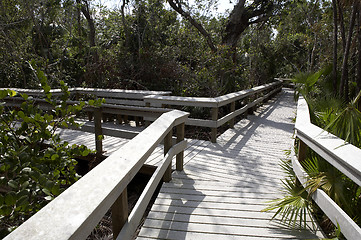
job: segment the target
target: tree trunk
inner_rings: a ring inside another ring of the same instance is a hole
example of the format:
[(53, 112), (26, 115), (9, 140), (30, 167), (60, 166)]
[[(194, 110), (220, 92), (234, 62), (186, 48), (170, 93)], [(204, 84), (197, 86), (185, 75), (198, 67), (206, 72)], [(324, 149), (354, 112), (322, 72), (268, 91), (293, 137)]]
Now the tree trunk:
[(336, 0), (332, 0), (333, 12), (333, 20), (334, 24), (333, 33), (333, 68), (332, 72), (333, 82), (333, 87), (334, 95), (337, 95), (337, 56), (338, 30), (337, 13), (337, 9)]
[(257, 1), (252, 1), (252, 4), (246, 4), (246, 0), (239, 0), (232, 11), (227, 22), (222, 40), (222, 44), (229, 46), (234, 50), (242, 33), (246, 30), (249, 25), (266, 21), (269, 17), (273, 9), (273, 5), (272, 1), (259, 0)]
[[(357, 34), (358, 40), (358, 46), (357, 44), (358, 52), (357, 69), (357, 93), (361, 91), (361, 12), (360, 14), (361, 8), (361, 4), (358, 4), (358, 30)], [(358, 103), (360, 103), (359, 106), (361, 106), (361, 101)], [(361, 107), (358, 109), (361, 110)]]
[(231, 47), (231, 48), (235, 48), (240, 36), (245, 30), (249, 25), (248, 19), (245, 15), (245, 1), (239, 1), (235, 6), (230, 15), (225, 29), (225, 33), (222, 39), (222, 44), (224, 44)]
[(87, 21), (89, 29), (89, 35), (88, 40), (89, 38), (89, 44), (91, 49), (91, 53), (93, 62), (98, 62), (98, 54), (95, 48), (94, 50), (95, 45), (96, 47), (96, 40), (95, 42), (96, 34), (94, 21), (90, 13), (88, 1), (84, 0), (83, 0), (84, 4), (81, 3), (80, 0), (77, 0), (78, 4), (81, 4), (81, 8), (80, 6), (81, 11), (85, 17)]
[(315, 58), (316, 46), (318, 39), (316, 34), (315, 36), (314, 45), (313, 45), (310, 55), (309, 70), (309, 72), (312, 72), (314, 67)]
[(345, 87), (347, 83), (348, 86), (348, 69), (347, 64), (348, 66), (348, 60), (352, 38), (353, 30), (355, 24), (355, 20), (356, 16), (357, 6), (356, 2), (354, 2), (352, 9), (351, 19), (350, 22), (346, 45), (343, 57), (342, 67), (342, 71), (340, 87), (339, 91), (342, 97), (343, 95), (346, 102), (350, 101), (349, 100), (348, 91), (348, 87)]
[(125, 38), (125, 44), (126, 48), (129, 48), (130, 46), (130, 42), (129, 37), (130, 39), (130, 34), (127, 22), (126, 23), (125, 12), (125, 5), (126, 5), (128, 1), (127, 0), (123, 0), (122, 2), (121, 9), (122, 23), (123, 23)]
[(340, 0), (336, 0), (338, 4), (339, 21), (340, 23), (340, 29), (342, 42), (343, 50), (344, 52), (346, 45), (346, 36), (344, 23), (343, 10), (341, 5)]
[[(255, 0), (253, 1), (239, 0), (232, 11), (228, 19), (222, 39), (222, 44), (230, 47), (234, 50), (236, 46), (241, 35), (247, 28), (249, 25), (266, 21), (270, 16), (274, 6), (272, 1), (264, 0)], [(194, 26), (205, 39), (208, 45), (213, 52), (218, 51), (211, 36), (200, 23), (195, 20), (189, 13), (183, 10), (181, 0), (167, 0), (171, 7)], [(235, 53), (233, 50), (232, 56), (235, 60)]]
[(167, 0), (171, 7), (194, 26), (205, 39), (208, 45), (213, 52), (215, 52), (218, 50), (217, 49), (214, 44), (210, 34), (205, 30), (203, 26), (192, 17), (189, 13), (184, 11), (182, 7), (180, 2), (177, 0)]

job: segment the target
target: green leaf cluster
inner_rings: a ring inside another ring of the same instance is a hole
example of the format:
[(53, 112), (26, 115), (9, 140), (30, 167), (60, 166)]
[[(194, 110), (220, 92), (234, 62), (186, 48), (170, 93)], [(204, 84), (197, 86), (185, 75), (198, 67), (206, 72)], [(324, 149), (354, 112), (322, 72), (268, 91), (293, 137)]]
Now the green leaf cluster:
[[(45, 100), (52, 107), (42, 110), (34, 99), (25, 94), (20, 95), (11, 90), (0, 90), (0, 97), (1, 102), (0, 109), (0, 232), (0, 236), (3, 237), (39, 210), (79, 178), (76, 172), (76, 156), (87, 156), (91, 151), (84, 146), (70, 145), (62, 140), (56, 130), (61, 127), (78, 126), (73, 117), (88, 104), (83, 102), (68, 104), (70, 93), (67, 86), (64, 82), (60, 82), (61, 96), (56, 100), (52, 94), (44, 73), (40, 71), (35, 71), (44, 91)], [(15, 97), (21, 98), (23, 102), (18, 107), (6, 107), (5, 102)]]
[[(337, 169), (309, 148), (307, 152), (307, 158), (301, 163), (308, 175), (308, 179), (304, 189), (297, 180), (293, 172), (290, 160), (282, 162), (281, 167), (287, 172), (287, 177), (284, 183), (286, 193), (283, 198), (274, 200), (265, 211), (277, 209), (275, 216), (282, 215), (282, 220), (293, 226), (299, 220), (302, 226), (302, 216), (306, 210), (312, 213), (324, 222), (332, 223), (325, 215), (311, 200), (311, 195), (319, 188), (329, 195), (332, 200), (337, 204), (359, 225), (361, 225), (361, 210), (361, 187), (359, 186)], [(352, 144), (357, 147), (361, 148), (361, 114), (357, 107), (361, 97), (361, 91), (350, 103), (344, 103), (339, 97), (332, 94), (332, 87), (329, 83), (330, 81), (329, 74), (331, 70), (329, 66), (314, 73), (298, 73), (295, 77), (293, 81), (296, 85), (296, 91), (295, 98), (297, 99), (300, 94), (305, 98), (309, 106), (311, 119), (313, 123), (332, 133), (340, 138), (345, 140), (345, 144)], [(334, 233), (337, 239), (343, 237), (338, 226)], [(307, 224), (304, 219), (303, 225)]]

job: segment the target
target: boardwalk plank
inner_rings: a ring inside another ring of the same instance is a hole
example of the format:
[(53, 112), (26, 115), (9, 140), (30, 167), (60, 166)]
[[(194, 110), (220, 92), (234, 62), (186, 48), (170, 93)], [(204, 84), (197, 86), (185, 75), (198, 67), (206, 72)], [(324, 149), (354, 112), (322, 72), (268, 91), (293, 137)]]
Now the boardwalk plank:
[(308, 237), (309, 238), (315, 237), (315, 235), (311, 234), (307, 231), (296, 231), (281, 229), (270, 228), (262, 227), (246, 226), (242, 226), (218, 224), (211, 224), (197, 223), (193, 222), (190, 224), (186, 222), (180, 222), (172, 220), (170, 221), (163, 220), (147, 219), (145, 223), (144, 222), (144, 227), (149, 228), (153, 228), (153, 226), (158, 226), (155, 228), (165, 229), (169, 229), (179, 231), (191, 232), (206, 233), (222, 234), (226, 235), (247, 236), (270, 237), (295, 237), (295, 233), (299, 234), (302, 233), (304, 238)]
[[(285, 175), (279, 165), (280, 159), (285, 158), (284, 151), (291, 148), (292, 142), (293, 123), (291, 121), (294, 116), (295, 104), (292, 99), (292, 91), (284, 90), (279, 98), (273, 100), (258, 109), (255, 113), (235, 124), (234, 129), (229, 129), (219, 136), (216, 144), (202, 140), (188, 139), (188, 145), (184, 152), (184, 171), (180, 172), (174, 171), (172, 182), (164, 183), (138, 236), (137, 240), (152, 239), (189, 239), (193, 240), (234, 239), (314, 239), (322, 236), (322, 232), (312, 229), (310, 219), (308, 219), (309, 229), (300, 231), (289, 229), (278, 221), (271, 221), (274, 212), (262, 212), (269, 201), (282, 196), (282, 187), (281, 180)], [(94, 134), (71, 130), (61, 129), (62, 137), (71, 144), (83, 144), (95, 150)], [(106, 156), (127, 142), (129, 140), (106, 136), (103, 143)], [(146, 162), (146, 164), (157, 166), (163, 158), (163, 146), (159, 145)]]
[(210, 239), (314, 239), (323, 236), (320, 232), (312, 229), (310, 219), (308, 219), (310, 229), (301, 231), (289, 229), (279, 222), (271, 220), (274, 212), (262, 212), (269, 201), (282, 196), (281, 180), (285, 175), (279, 165), (280, 159), (285, 157), (283, 152), (291, 147), (293, 126), (291, 122), (295, 105), (292, 101), (292, 92), (284, 91), (281, 97), (258, 110), (254, 116), (250, 116), (236, 124), (234, 129), (229, 129), (217, 139), (217, 144), (205, 144), (202, 150), (198, 152), (188, 160), (183, 172), (173, 172), (173, 180), (169, 183), (164, 183), (156, 200), (139, 234), (138, 239)]
[[(291, 231), (284, 230), (280, 228), (278, 230), (274, 230), (275, 234), (266, 236), (258, 231), (251, 232), (247, 232), (243, 234), (231, 234), (231, 232), (219, 233), (217, 230), (211, 233), (206, 231), (194, 232), (193, 229), (180, 230), (174, 229), (159, 229), (144, 227), (139, 234), (139, 236), (147, 238), (177, 240), (181, 239), (204, 240), (204, 239), (211, 240), (221, 240), (225, 239), (230, 240), (236, 239), (234, 240), (263, 239), (313, 239), (317, 236), (304, 231), (303, 232)], [(215, 230), (218, 227), (214, 226)], [(259, 230), (258, 228), (255, 230)]]

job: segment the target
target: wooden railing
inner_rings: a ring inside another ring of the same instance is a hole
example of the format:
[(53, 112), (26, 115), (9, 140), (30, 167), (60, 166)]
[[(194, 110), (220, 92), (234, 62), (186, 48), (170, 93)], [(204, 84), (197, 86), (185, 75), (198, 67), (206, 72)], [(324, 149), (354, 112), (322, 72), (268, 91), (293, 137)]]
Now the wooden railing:
[[(248, 111), (253, 111), (256, 105), (260, 104), (260, 103), (269, 99), (273, 95), (281, 90), (282, 86), (282, 81), (275, 81), (275, 82), (255, 87), (250, 89), (232, 93), (214, 98), (196, 97), (163, 96), (155, 95), (145, 96), (144, 100), (147, 106), (161, 105), (164, 107), (173, 108), (170, 106), (183, 106), (198, 107), (211, 108), (211, 119), (203, 119), (189, 118), (186, 123), (187, 125), (211, 128), (211, 141), (216, 143), (217, 129), (228, 122), (230, 123), (230, 127), (233, 128), (235, 116), (236, 117)], [(229, 105), (230, 112), (219, 119), (219, 108), (227, 105)], [(237, 104), (235, 103), (242, 100), (244, 104), (239, 104), (240, 108), (236, 109)], [(155, 119), (154, 117), (146, 117), (143, 119), (151, 121)]]
[[(301, 97), (298, 102), (297, 113), (297, 117), (295, 127), (296, 133), (296, 137), (299, 138), (298, 157), (293, 152), (292, 164), (297, 177), (301, 183), (305, 186), (308, 179), (308, 176), (299, 162), (305, 160), (307, 147), (310, 148), (361, 187), (361, 149), (345, 142), (341, 139), (327, 132), (315, 125), (311, 123), (309, 113), (307, 102)], [(323, 191), (319, 189), (311, 196), (316, 203), (335, 225), (339, 224), (342, 234), (348, 239), (361, 239), (361, 229), (335, 202)]]
[[(86, 95), (90, 97), (100, 98), (104, 98), (108, 104), (114, 104), (119, 105), (138, 106), (145, 106), (143, 99), (145, 96), (152, 95), (169, 95), (172, 93), (168, 91), (156, 91), (134, 90), (112, 89), (88, 88), (74, 87), (76, 88), (70, 88), (68, 89), (70, 93), (74, 99), (82, 97)], [(25, 93), (33, 97), (43, 98), (45, 96), (43, 89), (32, 89), (10, 88), (19, 93)], [(61, 96), (62, 94), (61, 89), (51, 89), (50, 91), (53, 96)], [(7, 88), (0, 88), (0, 90), (5, 89), (9, 89)]]
[[(145, 120), (148, 124), (158, 118), (162, 114), (173, 110), (172, 106), (181, 106), (211, 108), (211, 114), (210, 119), (188, 118), (186, 125), (211, 128), (211, 141), (216, 143), (217, 133), (217, 129), (227, 123), (233, 129), (236, 117), (247, 112), (250, 113), (255, 109), (257, 105), (267, 100), (282, 89), (282, 81), (275, 81), (275, 82), (236, 92), (214, 98), (167, 96), (171, 92), (147, 91), (143, 91), (112, 89), (74, 88), (69, 89), (75, 100), (84, 97), (82, 96), (90, 95), (106, 99), (106, 103), (99, 108), (89, 108), (85, 109), (91, 116), (89, 120), (94, 120), (94, 124), (87, 124), (83, 126), (81, 130), (95, 133), (96, 141), (96, 148), (98, 153), (102, 153), (102, 144), (97, 135), (107, 135), (132, 139), (139, 132), (108, 129), (102, 125), (102, 122), (113, 121), (111, 117), (106, 117), (111, 115), (115, 117), (118, 123), (128, 123), (128, 116), (132, 116), (137, 124), (140, 120)], [(33, 96), (42, 96), (42, 90), (16, 89), (12, 89), (20, 93), (26, 93)], [(228, 112), (220, 117), (218, 109), (228, 107)], [(62, 94), (59, 89), (51, 90), (53, 94)], [(43, 103), (46, 105), (45, 101), (40, 99)]]
[[(133, 117), (135, 123), (139, 126), (143, 120), (143, 116), (148, 116), (152, 109), (144, 109), (145, 106), (144, 97), (150, 95), (169, 95), (172, 93), (168, 91), (154, 91), (134, 90), (112, 89), (88, 88), (83, 88), (77, 87), (68, 89), (71, 95), (71, 100), (77, 100), (81, 99), (85, 100), (94, 99), (104, 99), (106, 104), (102, 113), (102, 119), (105, 121), (112, 121), (115, 115), (118, 123), (124, 123), (128, 124), (130, 119), (128, 119), (129, 116)], [(35, 98), (36, 101), (45, 97), (43, 90), (37, 89), (27, 89), (13, 88), (11, 89), (19, 93), (24, 93)], [(55, 98), (62, 95), (61, 89), (51, 89), (50, 91)], [(88, 112), (89, 116), (89, 120), (93, 119), (92, 110)], [(160, 117), (159, 111), (156, 117)], [(113, 113), (114, 109), (118, 114)], [(162, 111), (163, 114), (166, 111)]]
[[(71, 186), (5, 238), (6, 240), (15, 239), (85, 239), (98, 223), (107, 211), (112, 208), (113, 235), (123, 239), (128, 239), (134, 232), (138, 225), (150, 199), (162, 177), (164, 181), (171, 181), (171, 162), (174, 155), (176, 155), (176, 170), (183, 170), (183, 152), (186, 147), (186, 142), (184, 138), (184, 124), (189, 114), (184, 112), (174, 110), (163, 115), (129, 142), (111, 155), (91, 171)], [(164, 141), (164, 158), (162, 164), (158, 167), (148, 183), (130, 215), (128, 217), (127, 192), (127, 186), (143, 165), (146, 160), (161, 141)], [(177, 130), (177, 144), (172, 147), (172, 133), (175, 126)]]
[(293, 88), (295, 87), (295, 83), (294, 83), (292, 78), (275, 78), (275, 80), (276, 80), (282, 81), (284, 87)]

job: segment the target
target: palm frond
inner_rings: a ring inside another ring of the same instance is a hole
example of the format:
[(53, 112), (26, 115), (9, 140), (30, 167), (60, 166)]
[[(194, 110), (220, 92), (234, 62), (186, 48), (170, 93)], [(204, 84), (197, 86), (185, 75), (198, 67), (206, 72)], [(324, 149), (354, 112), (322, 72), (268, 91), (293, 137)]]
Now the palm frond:
[(282, 181), (284, 186), (285, 194), (283, 198), (273, 200), (268, 207), (261, 211), (268, 211), (277, 210), (271, 219), (274, 219), (279, 216), (282, 218), (280, 220), (284, 222), (293, 228), (295, 228), (298, 226), (302, 228), (307, 228), (307, 217), (310, 213), (310, 203), (307, 198), (307, 194), (304, 188), (291, 179), (287, 179)]
[(339, 114), (325, 127), (325, 130), (331, 132), (337, 136), (354, 145), (361, 148), (361, 112), (358, 110), (356, 105), (361, 97), (361, 90), (357, 97)]

